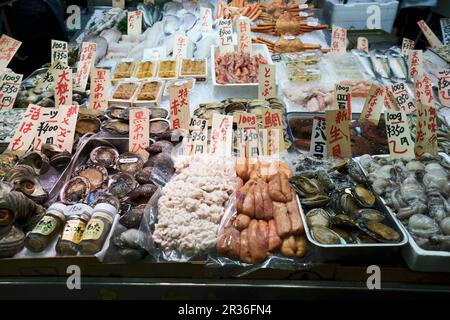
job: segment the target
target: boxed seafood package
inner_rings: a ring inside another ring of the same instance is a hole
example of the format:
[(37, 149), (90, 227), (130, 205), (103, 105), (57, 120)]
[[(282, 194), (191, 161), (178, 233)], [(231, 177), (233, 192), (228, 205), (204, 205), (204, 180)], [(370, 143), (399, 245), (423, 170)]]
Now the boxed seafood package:
[(156, 80), (146, 80), (141, 83), (136, 95), (133, 100), (132, 105), (135, 106), (154, 106), (158, 105), (161, 99), (164, 89), (164, 82)]
[(108, 102), (110, 106), (111, 105), (118, 104), (126, 106), (131, 106), (141, 86), (141, 83), (134, 81), (121, 81), (113, 88), (111, 96)]
[(121, 80), (132, 78), (135, 68), (135, 64), (133, 60), (129, 59), (123, 61), (121, 61), (117, 63), (112, 74), (111, 81), (114, 84)]
[(180, 63), (179, 70), (179, 78), (194, 78), (198, 81), (207, 81), (207, 59), (182, 59)]
[(133, 77), (142, 80), (140, 79), (152, 78), (156, 77), (157, 73), (157, 62), (148, 60), (149, 61), (143, 61), (135, 62), (134, 68)]

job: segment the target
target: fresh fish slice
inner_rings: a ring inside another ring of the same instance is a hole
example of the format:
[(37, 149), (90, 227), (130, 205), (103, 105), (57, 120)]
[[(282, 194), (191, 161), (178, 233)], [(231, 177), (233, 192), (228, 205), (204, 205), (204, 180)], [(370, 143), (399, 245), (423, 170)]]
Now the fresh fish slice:
[(391, 69), (390, 69), (387, 55), (386, 55), (379, 51), (374, 51), (372, 55), (371, 54), (371, 58), (374, 68), (375, 71), (380, 77), (389, 79), (392, 75), (391, 73)]
[(353, 54), (357, 57), (358, 61), (362, 67), (362, 68), (366, 74), (375, 79), (376, 77), (370, 55), (363, 51), (359, 50), (353, 50)]

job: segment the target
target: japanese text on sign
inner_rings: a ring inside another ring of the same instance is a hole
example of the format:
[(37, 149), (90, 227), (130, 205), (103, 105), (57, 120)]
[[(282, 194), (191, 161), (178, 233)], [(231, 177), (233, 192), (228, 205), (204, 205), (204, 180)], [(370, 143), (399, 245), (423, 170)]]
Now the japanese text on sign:
[(22, 79), (23, 75), (19, 74), (16, 74), (12, 72), (5, 72), (0, 78), (0, 109), (9, 109), (13, 108), (20, 86)]
[(174, 59), (182, 59), (187, 57), (188, 43), (188, 39), (186, 36), (182, 35), (178, 35), (175, 39), (175, 43), (173, 51), (173, 55)]
[(352, 115), (351, 98), (351, 94), (352, 90), (350, 86), (348, 86), (340, 84), (336, 84), (334, 94), (335, 92), (335, 105), (338, 109), (347, 111), (347, 115), (351, 118), (348, 119), (351, 121)]
[(268, 135), (267, 145), (268, 155), (271, 156), (278, 156), (281, 152), (285, 151), (284, 142), (283, 129), (275, 128), (271, 128), (267, 129), (268, 132), (267, 137)]
[(423, 64), (423, 57), (422, 59), (423, 54), (422, 50), (411, 50), (409, 56), (409, 63), (410, 77), (414, 78), (415, 79), (422, 76)]
[(232, 143), (233, 133), (233, 116), (226, 116), (218, 114), (214, 114), (212, 120), (211, 139), (210, 150), (210, 154), (220, 156), (231, 156)]
[(417, 22), (417, 23), (427, 39), (431, 47), (435, 48), (439, 48), (443, 46), (443, 44), (429, 27), (424, 20), (421, 20)]
[(55, 103), (56, 107), (63, 105), (72, 105), (72, 70), (69, 68), (66, 69), (55, 71)]
[(55, 108), (42, 108), (42, 111), (40, 117), (36, 135), (34, 143), (34, 150), (40, 151), (43, 144), (56, 144), (56, 140), (58, 128), (58, 110)]
[(372, 85), (369, 92), (367, 97), (361, 114), (360, 119), (369, 121), (376, 125), (378, 125), (385, 98), (386, 93), (384, 87), (379, 87), (373, 84)]
[(408, 57), (411, 50), (414, 50), (415, 46), (415, 42), (414, 41), (407, 38), (403, 38), (402, 45), (402, 54), (406, 57)]
[(349, 124), (350, 118), (346, 109), (339, 110), (328, 110), (325, 112), (326, 116), (326, 132), (327, 148), (328, 156), (334, 158), (351, 158), (352, 156), (350, 140)]
[(58, 71), (63, 70), (67, 68), (63, 63), (59, 61), (54, 61), (49, 68), (43, 76), (38, 82), (36, 86), (36, 91), (40, 92), (45, 91), (50, 91), (54, 90), (55, 84), (55, 76)]
[(73, 142), (75, 134), (76, 123), (78, 118), (79, 106), (77, 105), (65, 105), (59, 107), (58, 122), (59, 126), (56, 139), (56, 145), (64, 151), (72, 152)]
[(332, 30), (331, 51), (331, 52), (339, 54), (345, 53), (346, 52), (347, 40), (347, 29), (343, 28), (333, 25)]
[(189, 108), (189, 92), (187, 86), (174, 86), (169, 89), (170, 113), (170, 117), (173, 129), (184, 129), (188, 130), (189, 128), (190, 109)]
[(186, 152), (189, 156), (201, 154), (207, 154), (207, 141), (208, 143), (207, 135), (208, 131), (207, 124), (207, 120), (203, 119), (195, 118), (191, 118), (189, 126), (189, 131), (187, 139)]
[(368, 53), (369, 51), (369, 43), (367, 38), (363, 37), (358, 37), (357, 44), (357, 48), (360, 50), (364, 51)]
[(443, 43), (445, 45), (449, 45), (450, 43), (450, 18), (441, 18), (440, 21), (441, 29), (442, 33)]
[(37, 105), (30, 104), (24, 114), (24, 116), (7, 149), (13, 152), (18, 153), (24, 153), (28, 150), (32, 143), (37, 131), (38, 126), (38, 122), (40, 118), (41, 110), (44, 109)]
[(281, 128), (283, 127), (282, 112), (281, 110), (269, 110), (265, 112), (264, 117), (264, 128)]
[(200, 20), (201, 26), (200, 24), (201, 32), (204, 33), (208, 33), (212, 31), (212, 12), (211, 8), (203, 7), (201, 7), (200, 10)]
[(76, 89), (84, 92), (86, 87), (88, 78), (90, 73), (91, 67), (94, 63), (96, 58), (96, 44), (92, 43), (84, 42), (81, 49), (80, 60), (78, 64), (77, 74), (75, 84)]
[(56, 61), (60, 61), (63, 65), (68, 66), (68, 43), (64, 41), (52, 40), (51, 43), (51, 63), (55, 62)]
[(439, 90), (439, 99), (442, 105), (447, 106), (445, 107), (450, 107), (450, 69), (446, 70), (444, 70), (439, 72), (438, 88)]
[(230, 19), (219, 19), (218, 21), (219, 39), (219, 49), (220, 55), (223, 55), (234, 51), (234, 49), (232, 41), (232, 20)]
[(431, 85), (431, 80), (428, 74), (425, 74), (421, 77), (416, 79), (415, 86), (415, 95), (416, 99), (418, 102), (427, 106), (435, 106), (434, 101), (432, 83)]
[(402, 82), (394, 84), (390, 85), (390, 89), (391, 89), (396, 103), (399, 110), (404, 111), (407, 113), (415, 113), (416, 111), (416, 107), (414, 103), (414, 101), (410, 95), (407, 90), (406, 84)]
[(385, 94), (384, 105), (387, 110), (397, 110), (396, 105), (396, 103), (394, 95), (389, 85), (384, 87)]
[(257, 124), (256, 115), (244, 112), (236, 112), (234, 115), (234, 121), (237, 125), (237, 129), (235, 132), (236, 149), (237, 149), (239, 157), (253, 158), (257, 158), (258, 154), (258, 143)]
[(416, 157), (422, 157), (425, 153), (429, 153), (433, 155), (437, 155), (437, 146), (436, 123), (436, 111), (435, 107), (431, 106), (427, 106), (419, 103), (417, 107), (417, 125), (416, 132), (415, 153)]
[(90, 102), (89, 106), (91, 109), (103, 111), (107, 109), (108, 105), (108, 100), (110, 77), (109, 70), (104, 69), (100, 69), (94, 68), (91, 74), (90, 90), (91, 94), (90, 97)]
[(238, 47), (238, 52), (250, 53), (251, 54), (252, 53), (251, 32), (249, 19), (244, 17), (245, 18), (242, 18), (238, 19), (237, 23)]
[(411, 136), (409, 127), (405, 113), (402, 111), (386, 111), (386, 128), (390, 153), (391, 156), (399, 158), (402, 157), (414, 157), (414, 148)]
[(146, 108), (130, 108), (130, 120), (129, 143), (129, 152), (140, 154), (146, 161), (149, 155), (145, 148), (149, 146), (150, 123), (150, 119), (149, 110)]
[(132, 36), (140, 35), (142, 32), (142, 11), (138, 10), (131, 12), (130, 10), (128, 13), (128, 35), (134, 35)]
[(314, 157), (319, 158), (317, 159), (322, 159), (327, 157), (326, 131), (326, 127), (325, 118), (317, 116), (315, 116), (313, 122), (313, 128), (311, 138), (311, 142), (309, 154)]
[(4, 34), (0, 37), (0, 73), (4, 72), (3, 71), (8, 65), (18, 50), (22, 43)]
[(271, 98), (276, 98), (276, 92), (275, 73), (276, 75), (275, 65), (261, 64), (259, 65), (258, 82), (258, 99), (265, 100)]

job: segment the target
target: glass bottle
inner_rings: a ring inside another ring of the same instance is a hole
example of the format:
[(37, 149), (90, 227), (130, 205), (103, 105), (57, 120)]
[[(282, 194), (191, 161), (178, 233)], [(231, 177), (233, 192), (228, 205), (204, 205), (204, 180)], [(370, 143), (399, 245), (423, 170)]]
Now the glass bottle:
[(25, 240), (25, 245), (27, 249), (33, 252), (39, 252), (43, 251), (58, 234), (59, 234), (63, 227), (66, 220), (65, 214), (67, 211), (67, 206), (61, 203), (53, 203), (47, 210), (45, 214), (39, 221), (33, 229), (27, 236)]
[(69, 256), (73, 256), (77, 254), (82, 237), (92, 213), (93, 209), (89, 206), (85, 204), (74, 204), (68, 211), (68, 217), (64, 226), (63, 231), (57, 242), (56, 247), (56, 251), (58, 255)]
[(94, 207), (92, 216), (87, 225), (82, 237), (80, 244), (80, 253), (84, 255), (93, 255), (101, 250), (108, 236), (112, 226), (114, 219), (118, 212), (117, 208), (109, 204), (105, 203), (99, 203)]

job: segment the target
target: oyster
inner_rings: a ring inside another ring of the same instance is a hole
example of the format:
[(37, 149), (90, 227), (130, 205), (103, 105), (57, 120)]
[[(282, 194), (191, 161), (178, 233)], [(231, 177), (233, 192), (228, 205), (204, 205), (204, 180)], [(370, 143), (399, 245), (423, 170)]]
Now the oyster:
[(107, 169), (111, 169), (115, 168), (119, 155), (118, 151), (114, 148), (105, 146), (99, 146), (92, 150), (90, 154), (90, 161), (95, 164), (103, 167)]
[(129, 133), (129, 124), (120, 120), (109, 120), (108, 119), (102, 128), (109, 133), (115, 135), (125, 135)]
[(358, 213), (359, 217), (364, 220), (371, 221), (381, 222), (385, 219), (385, 215), (379, 211), (374, 209), (362, 209), (358, 211)]
[(376, 198), (373, 192), (367, 189), (364, 185), (358, 185), (354, 188), (353, 193), (354, 197), (360, 206), (367, 207), (369, 208), (374, 206), (376, 201)]
[(109, 192), (113, 195), (120, 199), (126, 196), (130, 191), (134, 190), (137, 186), (138, 185), (135, 179), (130, 175), (126, 173), (118, 173), (111, 178), (109, 185)]
[(330, 218), (330, 214), (325, 210), (321, 208), (317, 208), (309, 211), (306, 215), (306, 219), (308, 226), (313, 227), (318, 226), (327, 227), (329, 226)]
[(63, 203), (68, 204), (74, 204), (84, 202), (87, 198), (91, 191), (91, 187), (90, 183), (88, 179), (80, 176), (78, 176), (73, 178), (66, 183), (61, 190), (60, 194), (60, 198)]
[(146, 204), (157, 190), (157, 187), (153, 184), (145, 184), (137, 187), (127, 194), (130, 200), (130, 201), (136, 204)]
[(139, 206), (132, 208), (127, 212), (120, 218), (119, 223), (126, 227), (130, 229), (133, 228), (138, 228), (141, 222), (144, 212), (146, 205), (139, 205)]
[(100, 121), (97, 117), (88, 115), (80, 115), (78, 118), (76, 125), (76, 130), (75, 128), (76, 133), (82, 136), (88, 133), (95, 133), (99, 132), (101, 126), (101, 122)]
[(31, 167), (35, 170), (36, 175), (42, 175), (46, 173), (49, 169), (50, 165), (48, 157), (44, 154), (40, 152), (35, 151), (29, 153), (25, 155), (19, 160), (19, 164), (22, 164), (27, 165)]
[(365, 231), (368, 235), (381, 242), (398, 242), (401, 237), (400, 233), (399, 233), (390, 227), (386, 225), (379, 222), (373, 221), (365, 221), (358, 225), (363, 229), (361, 230)]
[(450, 217), (446, 217), (440, 222), (440, 226), (443, 234), (446, 235), (450, 235)]
[(16, 182), (15, 189), (16, 191), (20, 191), (36, 203), (41, 204), (45, 203), (48, 199), (48, 193), (42, 186), (35, 176), (30, 176), (24, 175)]
[(319, 243), (327, 245), (340, 244), (345, 244), (345, 241), (339, 235), (339, 234), (332, 230), (326, 227), (318, 226), (316, 226), (311, 228), (311, 235), (315, 241), (319, 242)]
[(155, 134), (160, 134), (169, 130), (170, 130), (170, 123), (168, 120), (159, 118), (155, 118), (155, 119), (150, 120), (150, 134), (154, 135)]
[(139, 172), (144, 166), (144, 161), (140, 155), (135, 153), (127, 152), (120, 155), (119, 155), (116, 166), (119, 172), (120, 171), (129, 174), (133, 176)]
[(129, 109), (128, 107), (120, 106), (110, 106), (106, 112), (107, 116), (113, 119), (115, 119), (129, 121)]
[(80, 176), (85, 178), (89, 180), (91, 187), (91, 191), (94, 191), (103, 187), (106, 186), (108, 179), (108, 173), (106, 169), (104, 167), (98, 166), (94, 164), (91, 164), (84, 166), (75, 172), (75, 176)]

